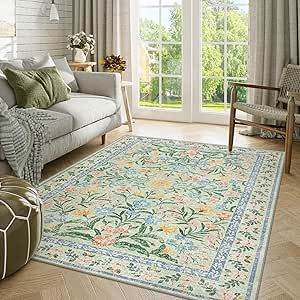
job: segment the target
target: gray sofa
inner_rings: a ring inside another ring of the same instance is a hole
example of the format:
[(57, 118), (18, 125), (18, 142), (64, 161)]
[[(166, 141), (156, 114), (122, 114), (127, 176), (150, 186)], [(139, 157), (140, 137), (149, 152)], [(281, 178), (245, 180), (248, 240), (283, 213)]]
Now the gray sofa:
[[(121, 104), (121, 78), (119, 74), (111, 73), (96, 73), (74, 72), (75, 77), (79, 88), (79, 92), (73, 93), (70, 100), (59, 103), (46, 110), (53, 115), (55, 120), (47, 121), (47, 133), (46, 131), (47, 142), (44, 147), (44, 163), (46, 164), (62, 156), (87, 143), (98, 136), (102, 136), (121, 125), (121, 114), (120, 110)], [(5, 157), (0, 144), (0, 175), (12, 174)], [(8, 84), (5, 78), (1, 77), (0, 82), (0, 95), (8, 104), (10, 108), (14, 103), (13, 94), (7, 95), (7, 99), (1, 95), (1, 90), (7, 89)]]

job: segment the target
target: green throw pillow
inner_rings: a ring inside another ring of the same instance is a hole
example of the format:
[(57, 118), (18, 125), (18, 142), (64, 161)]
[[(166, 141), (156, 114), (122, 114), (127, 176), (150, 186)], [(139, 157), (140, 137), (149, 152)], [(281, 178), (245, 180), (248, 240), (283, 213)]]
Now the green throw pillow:
[(15, 92), (18, 107), (29, 108), (48, 108), (56, 103), (70, 99), (70, 89), (64, 82), (55, 67), (49, 67), (36, 70), (26, 71), (7, 69), (3, 71), (6, 76), (9, 83)]

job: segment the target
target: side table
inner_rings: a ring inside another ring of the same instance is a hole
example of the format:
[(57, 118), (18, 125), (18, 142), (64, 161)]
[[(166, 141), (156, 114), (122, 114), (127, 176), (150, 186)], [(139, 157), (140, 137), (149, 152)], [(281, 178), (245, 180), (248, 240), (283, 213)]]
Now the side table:
[(127, 120), (130, 133), (131, 132), (133, 131), (133, 121), (131, 111), (129, 104), (129, 100), (127, 88), (132, 87), (133, 83), (129, 81), (122, 81), (121, 86), (123, 98), (125, 110), (126, 112)]

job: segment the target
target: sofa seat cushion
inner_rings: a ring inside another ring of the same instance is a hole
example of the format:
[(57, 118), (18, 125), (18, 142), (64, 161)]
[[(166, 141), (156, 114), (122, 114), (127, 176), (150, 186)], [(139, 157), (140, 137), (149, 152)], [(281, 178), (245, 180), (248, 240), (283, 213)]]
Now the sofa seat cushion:
[(70, 115), (57, 112), (53, 111), (47, 110), (47, 112), (52, 118), (53, 116), (53, 120), (47, 120), (43, 121), (46, 126), (47, 130), (46, 135), (46, 140), (47, 142), (71, 133), (73, 130), (73, 120), (71, 116)]
[(115, 104), (110, 98), (94, 95), (79, 93), (71, 93), (71, 99), (67, 101), (56, 104), (48, 109), (49, 110), (71, 115), (73, 119), (73, 130), (77, 130), (91, 124), (116, 114), (117, 108)]

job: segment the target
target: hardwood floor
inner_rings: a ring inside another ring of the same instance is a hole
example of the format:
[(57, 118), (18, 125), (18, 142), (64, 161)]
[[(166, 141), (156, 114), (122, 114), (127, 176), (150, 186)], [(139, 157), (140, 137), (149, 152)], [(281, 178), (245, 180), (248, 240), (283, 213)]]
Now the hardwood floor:
[[(176, 298), (149, 290), (136, 287), (116, 282), (49, 265), (31, 261), (27, 266), (14, 275), (0, 283), (0, 299), (37, 300), (55, 300), (59, 299), (84, 300), (94, 299), (105, 300), (146, 300), (151, 299), (164, 300)], [(284, 176), (281, 188), (280, 197), (276, 212), (260, 293), (259, 299), (275, 299), (279, 300), (300, 299), (300, 159), (300, 143), (295, 143), (292, 169), (292, 175)], [(220, 126), (160, 122), (139, 120), (135, 125), (133, 135), (137, 135), (167, 138), (217, 144), (227, 144), (228, 128)], [(51, 176), (95, 151), (101, 147), (101, 137), (87, 145), (46, 166), (44, 173), (45, 178)], [(283, 141), (272, 141), (243, 136), (236, 134), (235, 145), (247, 147), (277, 150), (284, 150)], [(107, 135), (107, 143), (110, 143), (120, 136), (129, 135), (127, 126), (124, 126)]]

